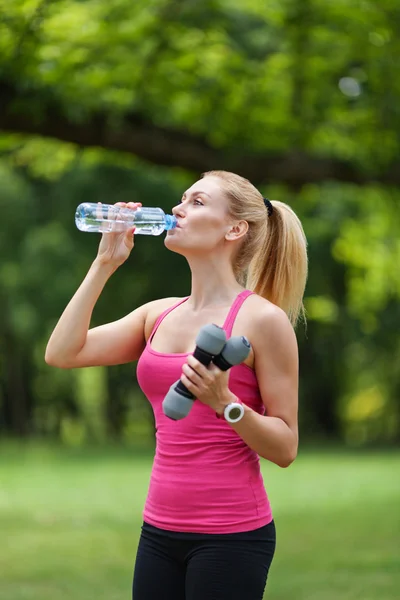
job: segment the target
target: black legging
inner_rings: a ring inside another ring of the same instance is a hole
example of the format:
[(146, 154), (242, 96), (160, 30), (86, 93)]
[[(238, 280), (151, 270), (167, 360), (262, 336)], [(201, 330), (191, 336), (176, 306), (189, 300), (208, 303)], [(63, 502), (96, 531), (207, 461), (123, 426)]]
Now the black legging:
[(274, 554), (276, 541), (274, 522), (251, 532), (228, 534), (188, 534), (163, 531), (144, 522), (137, 553), (134, 575), (132, 596), (132, 600), (262, 600), (269, 570)]

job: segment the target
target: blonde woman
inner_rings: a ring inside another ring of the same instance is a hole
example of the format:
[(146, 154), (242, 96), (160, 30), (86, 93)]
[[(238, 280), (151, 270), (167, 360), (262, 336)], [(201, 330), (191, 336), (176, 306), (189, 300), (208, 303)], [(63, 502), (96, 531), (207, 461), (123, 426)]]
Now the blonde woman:
[[(63, 313), (48, 342), (45, 360), (51, 365), (62, 368), (111, 365), (137, 361), (138, 382), (154, 410), (156, 428), (156, 449), (137, 554), (133, 583), (133, 600), (245, 600), (262, 600), (275, 548), (275, 526), (270, 504), (260, 470), (259, 456), (285, 468), (295, 460), (298, 446), (298, 354), (294, 326), (302, 311), (302, 301), (307, 275), (306, 240), (299, 219), (287, 205), (277, 201), (270, 202), (245, 178), (223, 171), (213, 171), (205, 174), (187, 190), (173, 212), (179, 225), (165, 236), (165, 247), (185, 257), (192, 274), (190, 296), (183, 298), (163, 298), (144, 305), (117, 321), (89, 329), (93, 308), (109, 277), (128, 257), (134, 245), (133, 231), (103, 234), (97, 255), (86, 277)], [(206, 368), (192, 356), (200, 327), (213, 322), (224, 328), (227, 335), (245, 335), (251, 343), (251, 351), (245, 362), (223, 373), (213, 363)], [(196, 398), (190, 413), (182, 420), (172, 421), (163, 414), (162, 402), (169, 388), (179, 378)], [(241, 405), (238, 419), (231, 418), (231, 406)], [(129, 203), (123, 206), (134, 208), (139, 204)]]

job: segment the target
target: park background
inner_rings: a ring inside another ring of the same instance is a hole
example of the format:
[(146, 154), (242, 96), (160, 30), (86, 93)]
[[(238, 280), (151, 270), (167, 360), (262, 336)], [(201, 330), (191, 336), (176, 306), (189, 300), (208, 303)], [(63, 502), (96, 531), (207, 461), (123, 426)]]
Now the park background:
[[(131, 576), (154, 448), (152, 413), (136, 383), (135, 364), (70, 371), (49, 367), (44, 360), (45, 346), (56, 321), (94, 259), (100, 237), (77, 231), (74, 222), (75, 207), (83, 201), (118, 202), (138, 201), (170, 211), (185, 190), (207, 169), (229, 169), (249, 178), (265, 196), (287, 202), (301, 218), (308, 239), (310, 268), (305, 300), (308, 322), (297, 327), (300, 357), (300, 451), (289, 470), (261, 461), (278, 528), (278, 547), (266, 596), (270, 600), (393, 600), (400, 590), (400, 208), (400, 5), (398, 0), (271, 0), (0, 0), (0, 533), (0, 596), (2, 600), (117, 600), (130, 597)], [(162, 296), (189, 294), (190, 278), (184, 259), (165, 250), (162, 237), (137, 236), (133, 255), (111, 278), (94, 310), (93, 326), (119, 318), (143, 303)]]

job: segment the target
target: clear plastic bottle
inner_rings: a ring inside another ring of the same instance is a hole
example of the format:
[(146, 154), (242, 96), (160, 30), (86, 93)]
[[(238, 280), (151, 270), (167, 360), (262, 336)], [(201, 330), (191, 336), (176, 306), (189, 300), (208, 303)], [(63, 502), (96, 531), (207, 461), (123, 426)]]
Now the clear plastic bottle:
[(173, 229), (177, 223), (176, 217), (165, 214), (161, 208), (151, 207), (140, 207), (135, 210), (118, 206), (98, 203), (82, 203), (77, 207), (75, 215), (75, 222), (78, 229), (85, 232), (98, 232), (102, 233), (111, 232), (122, 232), (132, 227), (135, 227), (135, 234), (154, 235), (159, 235), (165, 230)]

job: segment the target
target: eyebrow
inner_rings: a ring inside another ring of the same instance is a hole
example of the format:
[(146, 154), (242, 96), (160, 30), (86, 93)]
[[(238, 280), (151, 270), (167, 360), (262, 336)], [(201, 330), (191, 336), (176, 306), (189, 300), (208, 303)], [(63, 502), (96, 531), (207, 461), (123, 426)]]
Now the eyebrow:
[[(206, 195), (211, 199), (212, 199), (210, 195), (207, 193), (203, 191), (195, 191), (190, 195), (194, 196), (202, 194)], [(184, 192), (182, 198), (186, 197), (186, 192)]]

